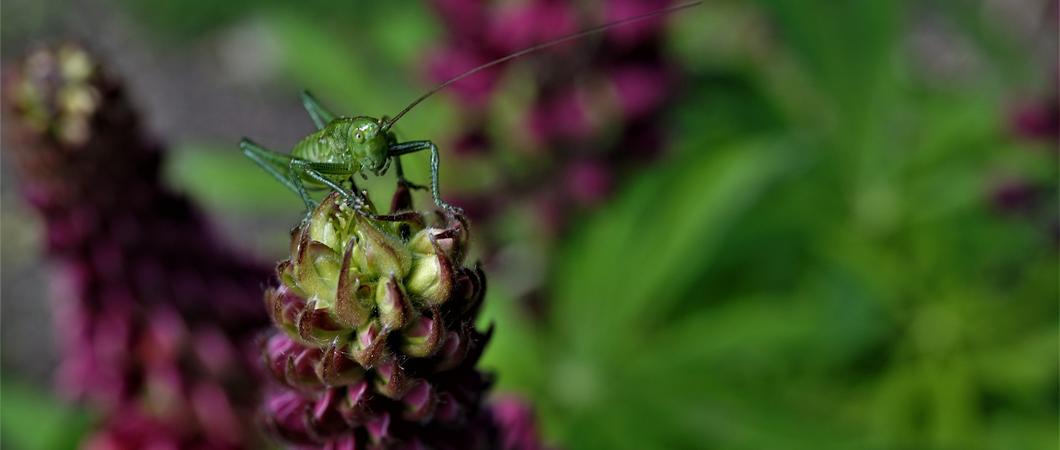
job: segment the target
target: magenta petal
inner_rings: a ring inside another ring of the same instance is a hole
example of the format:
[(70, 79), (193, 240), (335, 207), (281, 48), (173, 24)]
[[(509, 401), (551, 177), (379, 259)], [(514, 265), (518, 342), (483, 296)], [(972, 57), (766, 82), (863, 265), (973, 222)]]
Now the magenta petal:
[[(493, 55), (483, 53), (479, 50), (465, 47), (451, 47), (440, 49), (428, 58), (428, 71), (430, 78), (440, 83), (455, 77), (473, 68), (486, 63), (493, 59)], [(469, 107), (478, 108), (484, 107), (488, 102), (501, 73), (499, 65), (486, 69), (452, 84), (448, 90), (455, 94), (459, 100)]]
[[(658, 35), (667, 19), (666, 15), (650, 18), (607, 30), (607, 35), (610, 40), (624, 47), (632, 47), (643, 41), (653, 38)], [(669, 6), (672, 2), (668, 0), (607, 0), (605, 8), (605, 21), (611, 22), (641, 15)]]
[(1027, 139), (1050, 140), (1054, 142), (1060, 140), (1060, 107), (1055, 97), (1042, 102), (1030, 102), (1016, 108), (1010, 117), (1011, 127), (1016, 135)]
[(381, 442), (389, 436), (390, 418), (389, 414), (383, 413), (367, 423), (366, 426), (368, 432), (373, 441), (377, 442)]
[(634, 120), (657, 112), (666, 99), (669, 89), (669, 77), (665, 69), (657, 66), (639, 65), (614, 68), (609, 74), (618, 102), (627, 120)]
[(519, 398), (510, 395), (500, 397), (494, 401), (491, 408), (500, 430), (501, 442), (500, 448), (506, 450), (537, 450), (543, 448), (538, 436), (537, 427), (533, 412), (528, 403)]
[(486, 40), (500, 54), (507, 54), (527, 48), (533, 45), (548, 41), (576, 31), (578, 27), (575, 13), (567, 3), (553, 0), (537, 0), (539, 1), (518, 3), (497, 12), (488, 27)]
[(607, 197), (610, 192), (612, 183), (612, 177), (607, 167), (600, 163), (593, 161), (578, 161), (570, 164), (567, 168), (565, 178), (568, 192), (574, 200), (583, 205), (591, 205), (599, 203)]

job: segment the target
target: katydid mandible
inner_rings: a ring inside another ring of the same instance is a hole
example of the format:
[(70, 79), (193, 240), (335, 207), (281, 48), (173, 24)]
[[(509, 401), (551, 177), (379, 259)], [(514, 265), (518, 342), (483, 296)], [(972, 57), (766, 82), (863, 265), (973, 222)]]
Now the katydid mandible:
[(436, 206), (452, 214), (462, 214), (462, 210), (445, 202), (440, 196), (439, 181), (439, 150), (435, 144), (427, 140), (399, 142), (390, 130), (397, 121), (422, 101), (455, 82), (490, 67), (532, 52), (625, 24), (699, 5), (703, 1), (694, 1), (601, 25), (529, 47), (471, 69), (438, 85), (409, 104), (391, 119), (384, 116), (379, 119), (367, 116), (339, 117), (328, 111), (308, 92), (303, 92), (302, 101), (317, 130), (296, 144), (289, 154), (274, 152), (260, 146), (245, 138), (239, 143), (243, 153), (288, 188), (298, 194), (310, 212), (317, 204), (309, 195), (309, 190), (333, 190), (339, 192), (360, 214), (373, 215), (368, 209), (368, 202), (353, 180), (355, 175), (366, 177), (367, 173), (383, 176), (393, 162), (398, 180), (411, 188), (422, 189), (426, 188), (409, 182), (405, 178), (400, 159), (402, 155), (427, 150), (430, 155), (430, 189)]

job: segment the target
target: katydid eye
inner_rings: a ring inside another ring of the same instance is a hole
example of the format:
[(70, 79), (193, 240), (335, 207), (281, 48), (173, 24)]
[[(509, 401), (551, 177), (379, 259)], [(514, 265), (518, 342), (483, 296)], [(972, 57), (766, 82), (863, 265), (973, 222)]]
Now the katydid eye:
[(355, 140), (359, 141), (363, 140), (363, 134), (359, 132), (354, 135)]

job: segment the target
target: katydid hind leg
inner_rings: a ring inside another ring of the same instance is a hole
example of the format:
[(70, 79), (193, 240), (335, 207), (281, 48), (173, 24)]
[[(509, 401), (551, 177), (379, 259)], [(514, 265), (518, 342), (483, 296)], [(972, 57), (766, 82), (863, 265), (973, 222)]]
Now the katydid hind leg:
[(320, 103), (312, 94), (307, 91), (303, 91), (302, 96), (303, 105), (318, 129), (322, 129), (336, 117), (336, 116), (326, 109)]
[(323, 164), (302, 160), (292, 161), (292, 170), (301, 175), (305, 176), (326, 186), (331, 189), (336, 191), (348, 198), (352, 198), (352, 194), (342, 186), (326, 176), (321, 171), (336, 175), (344, 174), (338, 171), (332, 172), (313, 166), (319, 166)]
[(300, 193), (298, 187), (292, 182), (289, 167), (290, 156), (274, 152), (258, 145), (245, 138), (239, 144), (244, 155), (250, 159), (279, 181), (286, 187), (296, 193)]
[(316, 208), (317, 204), (309, 195), (302, 181), (303, 176), (307, 175), (305, 172), (304, 168), (307, 161), (299, 159), (292, 159), (290, 162), (290, 166), (291, 182), (295, 187), (298, 194), (303, 201), (307, 209), (307, 214), (310, 214)]

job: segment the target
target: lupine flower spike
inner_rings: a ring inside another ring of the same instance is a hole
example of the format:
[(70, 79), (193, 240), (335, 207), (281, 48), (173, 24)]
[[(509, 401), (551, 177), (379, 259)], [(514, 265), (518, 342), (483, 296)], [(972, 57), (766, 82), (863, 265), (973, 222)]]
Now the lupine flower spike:
[(230, 449), (260, 448), (250, 418), (258, 393), (254, 338), (267, 321), (259, 306), (260, 287), (268, 278), (268, 270), (231, 251), (211, 233), (197, 210), (186, 199), (164, 188), (160, 175), (162, 148), (147, 136), (119, 83), (104, 73), (85, 50), (71, 45), (34, 51), (5, 81), (5, 137), (21, 168), (23, 196), (43, 219), (46, 254), (57, 264), (55, 314), (62, 350), (58, 381), (64, 390), (85, 399), (101, 411), (101, 427), (82, 444), (92, 450), (163, 448)]
[[(463, 124), (454, 141), (455, 153), (468, 158), (498, 158), (493, 153), (501, 148), (523, 160), (532, 161), (533, 173), (499, 179), (497, 184), (458, 201), (475, 220), (489, 220), (513, 206), (519, 208), (526, 201), (536, 209), (547, 237), (562, 232), (573, 213), (604, 202), (627, 170), (665, 152), (662, 112), (674, 96), (681, 70), (665, 57), (663, 15), (607, 29), (600, 37), (552, 49), (553, 54), (519, 64), (493, 66), (453, 85)], [(586, 11), (571, 2), (560, 0), (529, 0), (513, 2), (461, 0), (432, 0), (445, 30), (445, 44), (428, 58), (428, 73), (433, 80), (444, 80), (471, 67), (535, 43), (549, 40), (590, 24), (631, 17), (672, 6), (671, 0), (607, 0)], [(506, 78), (526, 77), (534, 86), (525, 102), (526, 108), (511, 120), (496, 120), (495, 100), (498, 88)]]
[(492, 331), (476, 329), (475, 322), (484, 297), (486, 278), (479, 265), (465, 266), (469, 237), (468, 224), (462, 216), (449, 212), (414, 213), (407, 185), (399, 183), (390, 214), (379, 216), (370, 204), (371, 218), (351, 208), (338, 193), (331, 193), (291, 235), (290, 258), (277, 265), (278, 286), (265, 293), (266, 308), (278, 330), (263, 343), (264, 361), (278, 384), (270, 393), (264, 407), (264, 422), (280, 438), (296, 445), (326, 448), (434, 448), (442, 449), (539, 448), (536, 437), (509, 436), (483, 402), (493, 378), (474, 368)]

